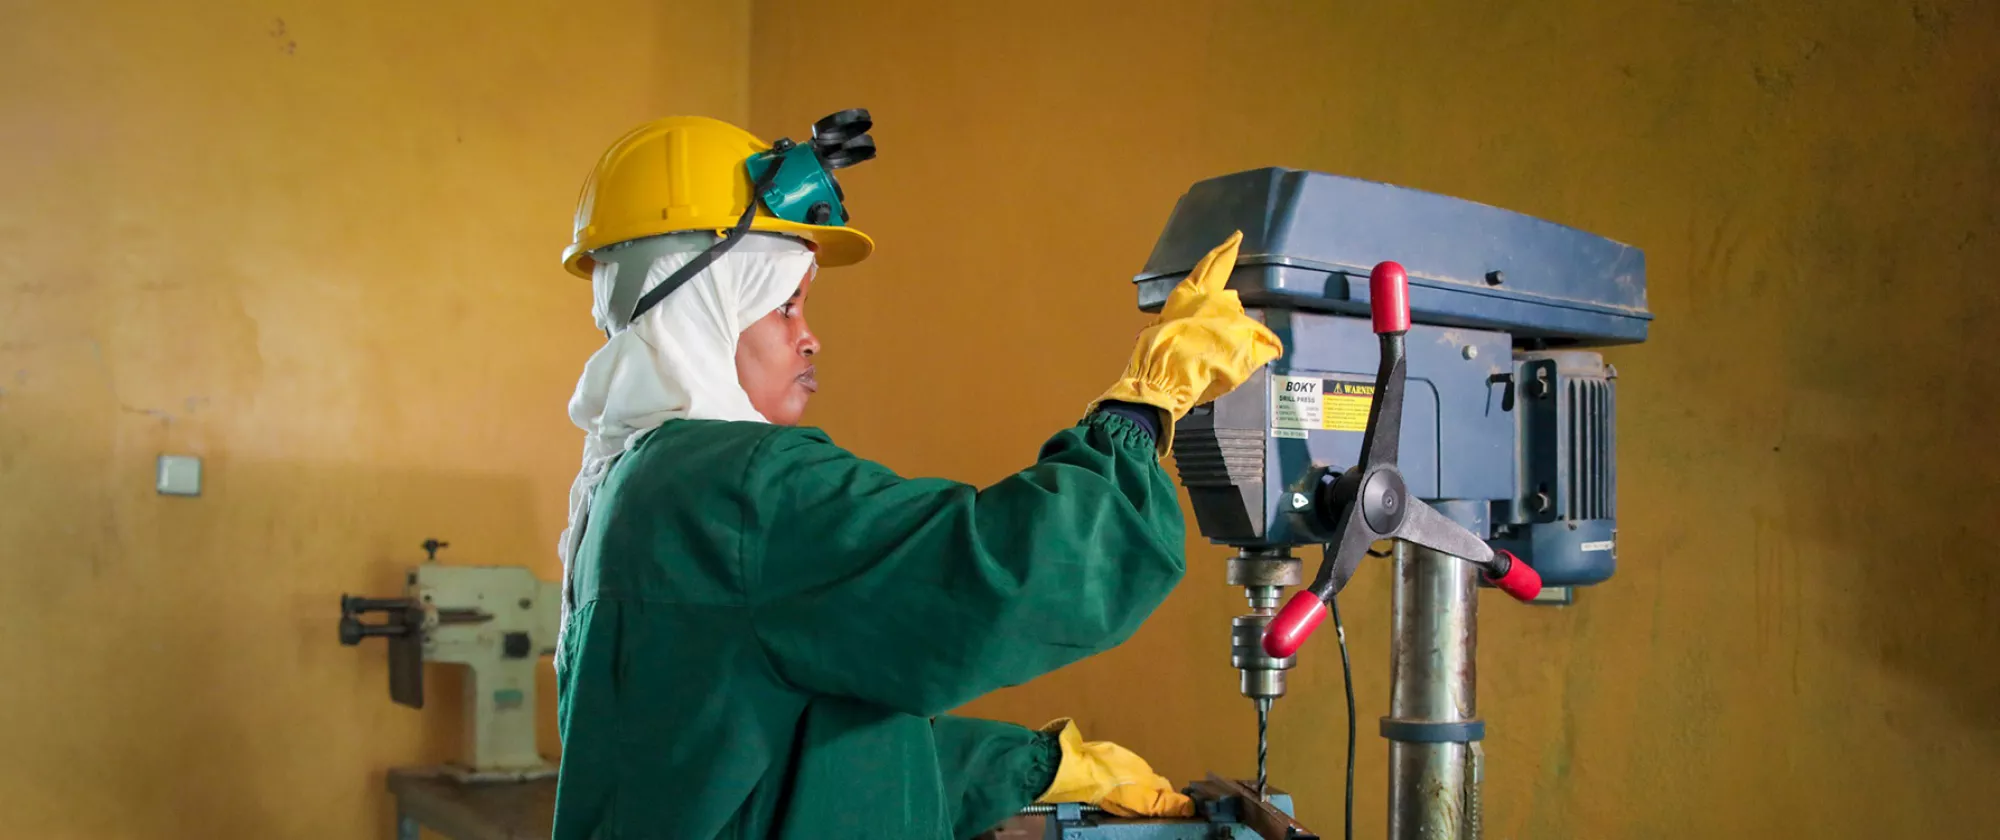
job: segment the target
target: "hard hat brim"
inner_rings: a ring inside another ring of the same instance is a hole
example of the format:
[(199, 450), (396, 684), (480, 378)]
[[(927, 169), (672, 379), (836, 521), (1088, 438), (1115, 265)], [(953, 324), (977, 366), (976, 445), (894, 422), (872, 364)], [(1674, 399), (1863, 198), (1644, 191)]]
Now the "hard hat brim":
[[(823, 267), (839, 267), (859, 263), (871, 255), (874, 248), (873, 240), (860, 230), (849, 227), (807, 225), (760, 214), (752, 220), (751, 230), (791, 235), (812, 243), (817, 264)], [(661, 233), (649, 230), (632, 235), (607, 237), (604, 244), (586, 249), (578, 244), (565, 249), (563, 256), (564, 267), (570, 273), (584, 279), (591, 279), (596, 263), (589, 253), (601, 248)], [(714, 228), (716, 233), (721, 234), (734, 227), (733, 222)]]
[(815, 244), (816, 262), (823, 267), (838, 267), (856, 264), (871, 255), (874, 247), (872, 239), (856, 228), (807, 225), (776, 218), (760, 217), (753, 221), (751, 229), (796, 235)]

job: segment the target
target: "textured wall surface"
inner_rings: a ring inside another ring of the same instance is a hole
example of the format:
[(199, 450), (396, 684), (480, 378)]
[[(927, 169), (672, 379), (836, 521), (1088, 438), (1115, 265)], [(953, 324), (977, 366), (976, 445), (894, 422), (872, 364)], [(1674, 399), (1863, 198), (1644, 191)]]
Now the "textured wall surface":
[[(1999, 403), (1982, 338), (1999, 312), (2000, 19), (1991, 3), (1585, 3), (794, 3), (404, 4), (313, 0), (283, 8), (226, 2), (9, 4), (0, 34), (0, 625), (0, 836), (67, 837), (387, 837), (383, 768), (449, 756), (459, 724), (450, 701), (416, 713), (388, 703), (381, 648), (341, 649), (332, 638), (338, 592), (391, 592), (425, 536), (448, 538), (453, 561), (523, 563), (550, 577), (578, 440), (561, 408), (590, 349), (586, 290), (555, 267), (577, 186), (594, 155), (628, 125), (665, 112), (708, 113), (799, 138), (812, 118), (859, 103), (877, 111), (883, 157), (844, 176), (858, 221), (882, 243), (870, 263), (824, 274), (811, 311), (828, 349), (813, 420), (848, 445), (905, 471), (987, 482), (1019, 466), (1117, 372), (1140, 323), (1129, 284), (1176, 195), (1197, 178), (1266, 164), (1324, 169), (1498, 204), (1639, 245), (1650, 258), (1655, 340), (1620, 351), (1623, 574), (1564, 611), (1485, 602), (1480, 705), (1490, 724), (1487, 823), (1494, 838), (1983, 835), (2000, 816), (2000, 669), (1993, 666)], [(1142, 751), (1173, 777), (1250, 771), (1252, 718), (1227, 665), (1227, 622), (1243, 603), (1222, 581), (1222, 552), (1192, 539), (1190, 580), (1128, 646), (978, 703), (972, 711), (1033, 723), (1061, 714)], [(1274, 777), (1321, 827), (1337, 825), (1343, 730), (1333, 649), (1317, 644), (1275, 717)], [(1381, 565), (1365, 568), (1346, 600), (1362, 710), (1359, 835), (1381, 833), (1388, 583)], [(152, 493), (154, 455), (202, 454), (207, 486), (198, 500)]]
[[(822, 393), (810, 417), (852, 448), (909, 472), (988, 482), (1015, 468), (1116, 374), (1141, 323), (1129, 284), (1178, 193), (1198, 178), (1269, 164), (1319, 169), (1494, 203), (1638, 245), (1647, 251), (1656, 328), (1650, 344), (1609, 354), (1621, 370), (1622, 575), (1563, 610), (1516, 608), (1490, 594), (1483, 603), (1480, 705), (1489, 722), (1488, 836), (1506, 838), (1983, 836), (2000, 817), (2000, 680), (1994, 563), (2000, 403), (1986, 340), (2000, 315), (2000, 8), (1990, 3), (1208, 3), (815, 4), (760, 0), (754, 8), (752, 111), (758, 132), (800, 137), (809, 121), (842, 106), (874, 109), (881, 158), (843, 177), (857, 220), (882, 246), (870, 263), (821, 275), (812, 315), (826, 345)], [(1091, 736), (1126, 741), (1174, 776), (1251, 771), (1253, 718), (1227, 663), (1228, 621), (1244, 604), (1222, 581), (1222, 552), (1195, 539), (1188, 581), (1130, 644), (1097, 659), (976, 703), (973, 711), (1029, 723), (1075, 714)], [(1310, 649), (1275, 717), (1274, 781), (1298, 792), (1313, 823), (1337, 828), (1343, 732), (1338, 662), (1327, 635)], [(1385, 746), (1372, 730), (1387, 704), (1387, 568), (1364, 567), (1346, 600), (1361, 708), (1358, 836), (1382, 836)]]
[[(0, 41), (0, 634), (0, 836), (62, 838), (355, 838), (392, 836), (383, 769), (453, 756), (459, 742), (455, 669), (435, 669), (431, 708), (416, 713), (388, 701), (382, 644), (343, 649), (334, 636), (340, 592), (391, 594), (426, 536), (448, 539), (451, 561), (523, 564), (550, 578), (580, 442), (563, 409), (594, 336), (587, 286), (558, 267), (579, 185), (598, 153), (632, 124), (670, 110), (747, 118), (748, 2), (413, 3), (320, 0), (276, 5), (231, 1), (195, 3), (100, 2), (6, 3)], [(161, 451), (202, 455), (207, 482), (200, 499), (155, 496), (152, 459)], [(554, 753), (553, 708), (545, 708), (545, 752)]]

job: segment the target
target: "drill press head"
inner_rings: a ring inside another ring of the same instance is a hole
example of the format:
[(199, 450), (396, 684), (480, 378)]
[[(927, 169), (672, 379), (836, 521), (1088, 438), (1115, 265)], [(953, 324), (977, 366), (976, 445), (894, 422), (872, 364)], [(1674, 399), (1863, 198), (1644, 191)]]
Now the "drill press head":
[(1406, 269), (1408, 389), (1400, 424), (1402, 477), (1415, 499), (1490, 501), (1494, 543), (1515, 551), (1554, 585), (1585, 585), (1607, 579), (1614, 568), (1613, 369), (1588, 348), (1643, 342), (1648, 325), (1643, 254), (1628, 245), (1502, 209), (1399, 187), (1320, 173), (1271, 168), (1233, 174), (1197, 183), (1179, 200), (1143, 271), (1135, 279), (1141, 308), (1153, 312), (1213, 243), (1240, 229), (1245, 237), (1229, 287), (1285, 341), (1286, 354), (1235, 392), (1190, 414), (1176, 429), (1176, 467), (1192, 499), (1199, 528), (1210, 540), (1259, 553), (1329, 541), (1335, 528), (1321, 488), (1358, 463), (1380, 360), (1371, 317), (1370, 273), (1392, 259)]

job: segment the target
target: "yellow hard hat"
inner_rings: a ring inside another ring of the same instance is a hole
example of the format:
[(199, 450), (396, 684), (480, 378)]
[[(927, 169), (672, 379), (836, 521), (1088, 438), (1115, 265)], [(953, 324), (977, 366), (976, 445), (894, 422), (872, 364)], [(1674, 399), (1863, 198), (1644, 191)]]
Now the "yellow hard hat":
[[(712, 231), (722, 235), (735, 228), (752, 200), (753, 187), (745, 163), (751, 157), (772, 147), (741, 128), (712, 118), (679, 116), (654, 120), (629, 132), (606, 151), (583, 186), (576, 211), (572, 243), (563, 251), (563, 267), (582, 278), (590, 279), (595, 264), (589, 253), (603, 247), (642, 238), (682, 231)], [(846, 266), (864, 260), (875, 247), (868, 236), (852, 227), (808, 224), (779, 218), (760, 202), (749, 229), (792, 235), (813, 243), (819, 265)]]

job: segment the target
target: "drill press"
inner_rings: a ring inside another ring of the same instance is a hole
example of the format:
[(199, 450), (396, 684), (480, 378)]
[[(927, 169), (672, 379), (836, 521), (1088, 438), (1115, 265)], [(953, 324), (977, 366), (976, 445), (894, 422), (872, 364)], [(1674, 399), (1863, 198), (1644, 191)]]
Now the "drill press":
[[(1228, 568), (1229, 584), (1247, 587), (1252, 609), (1232, 626), (1232, 661), (1262, 718), (1283, 690), (1295, 653), (1376, 541), (1396, 541), (1391, 713), (1380, 730), (1391, 743), (1391, 836), (1475, 837), (1482, 723), (1473, 706), (1476, 597), (1481, 582), (1531, 601), (1544, 583), (1566, 587), (1600, 583), (1614, 572), (1612, 369), (1586, 347), (1643, 342), (1647, 328), (1643, 254), (1629, 246), (1509, 211), (1382, 184), (1285, 169), (1262, 169), (1199, 182), (1180, 200), (1137, 283), (1141, 307), (1153, 311), (1212, 243), (1239, 229), (1246, 235), (1230, 286), (1284, 341), (1287, 353), (1239, 390), (1195, 412), (1176, 429), (1177, 468), (1205, 537), (1239, 549)], [(1293, 547), (1326, 546), (1314, 584), (1277, 609), (1281, 589), (1303, 582)]]
[[(1321, 173), (1267, 167), (1197, 182), (1178, 202), (1136, 283), (1140, 308), (1154, 312), (1209, 249), (1239, 229), (1245, 236), (1229, 286), (1283, 341), (1286, 353), (1231, 394), (1191, 412), (1174, 431), (1175, 467), (1204, 537), (1235, 549), (1225, 581), (1244, 590), (1250, 610), (1231, 622), (1231, 662), (1258, 716), (1257, 778), (1253, 784), (1197, 783), (1190, 791), (1205, 816), (1219, 796), (1232, 796), (1256, 837), (1311, 837), (1296, 823), (1282, 824), (1255, 800), (1280, 801), (1265, 779), (1268, 716), (1301, 647), (1376, 543), (1393, 547), (1390, 713), (1379, 726), (1390, 747), (1389, 835), (1393, 838), (1475, 838), (1479, 833), (1482, 722), (1475, 707), (1476, 595), (1483, 585), (1530, 603), (1565, 603), (1572, 588), (1602, 583), (1615, 572), (1614, 370), (1594, 349), (1643, 342), (1649, 326), (1643, 254), (1632, 247), (1553, 223), (1463, 200)], [(1175, 828), (1079, 819), (1049, 827), (1050, 837), (1174, 837)], [(1307, 583), (1297, 548), (1324, 547), (1316, 577), (1287, 601), (1284, 590)]]

